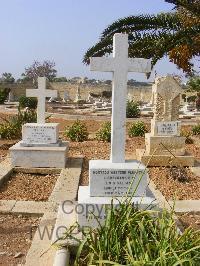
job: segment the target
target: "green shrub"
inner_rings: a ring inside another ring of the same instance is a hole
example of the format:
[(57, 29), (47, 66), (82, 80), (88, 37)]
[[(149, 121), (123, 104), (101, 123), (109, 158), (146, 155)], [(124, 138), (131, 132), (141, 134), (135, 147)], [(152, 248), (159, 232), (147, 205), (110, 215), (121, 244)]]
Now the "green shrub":
[(0, 138), (5, 139), (17, 139), (21, 138), (22, 132), (22, 125), (26, 123), (35, 123), (37, 120), (37, 115), (35, 111), (33, 110), (28, 110), (23, 112), (19, 109), (17, 115), (8, 119), (4, 119), (4, 123), (1, 123), (0, 126)]
[(194, 125), (192, 129), (193, 135), (200, 135), (200, 124), (199, 124), (195, 126)]
[(140, 115), (140, 111), (138, 103), (137, 103), (133, 101), (127, 101), (126, 113), (126, 117), (128, 118), (132, 118), (139, 117)]
[(181, 235), (178, 230), (174, 218), (174, 213), (162, 210), (159, 215), (149, 210), (140, 210), (128, 200), (128, 202), (119, 202), (119, 207), (115, 208), (114, 204), (111, 204), (110, 209), (106, 208), (105, 212), (106, 216), (104, 224), (95, 229), (90, 227), (85, 230), (82, 227), (83, 237), (81, 241), (76, 235), (71, 232), (77, 232), (79, 226), (73, 225), (65, 232), (63, 238), (68, 240), (72, 239), (77, 242), (78, 249), (75, 261), (73, 265), (76, 266), (97, 265), (101, 266), (116, 265), (155, 266), (179, 266), (200, 265), (200, 232), (190, 228), (186, 229)]
[(181, 132), (181, 136), (185, 137), (186, 138), (185, 143), (188, 144), (192, 144), (193, 142), (192, 137), (191, 139), (191, 134), (193, 134), (189, 131), (183, 130)]
[(74, 122), (72, 126), (66, 128), (66, 130), (65, 135), (72, 141), (82, 142), (87, 140), (88, 138), (89, 132), (88, 134), (87, 128), (83, 122), (82, 124), (82, 122), (78, 120)]
[(111, 140), (111, 122), (105, 122), (102, 126), (98, 131), (96, 135), (97, 140), (108, 142), (112, 141)]
[(195, 102), (197, 97), (196, 95), (191, 95), (193, 96), (189, 96), (187, 99), (187, 101), (188, 103)]
[(19, 99), (19, 107), (21, 108), (25, 108), (27, 107), (31, 109), (36, 109), (37, 107), (37, 98), (31, 97), (21, 96)]
[(0, 92), (0, 104), (3, 104), (7, 98), (9, 93), (9, 89), (2, 89), (1, 87)]
[(140, 136), (144, 136), (147, 131), (146, 127), (144, 123), (145, 122), (139, 121), (138, 122), (132, 123), (128, 130), (128, 133), (129, 137)]

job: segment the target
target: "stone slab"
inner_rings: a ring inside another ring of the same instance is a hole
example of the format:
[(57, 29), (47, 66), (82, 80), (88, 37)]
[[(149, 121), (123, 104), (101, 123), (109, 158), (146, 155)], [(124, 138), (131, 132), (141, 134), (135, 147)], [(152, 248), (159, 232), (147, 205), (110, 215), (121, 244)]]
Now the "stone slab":
[(7, 213), (11, 212), (14, 207), (16, 203), (16, 200), (0, 200), (0, 213)]
[(6, 158), (3, 162), (0, 163), (0, 187), (4, 181), (8, 179), (11, 173), (13, 172), (13, 168), (11, 164), (10, 158)]
[[(200, 212), (200, 200), (179, 200), (175, 201), (175, 204), (174, 209), (175, 207), (175, 212), (179, 213), (186, 212)], [(169, 202), (172, 206), (173, 206), (173, 202)]]
[(66, 164), (67, 154), (69, 147), (69, 146), (68, 142), (63, 142), (61, 146), (59, 147), (22, 147), (19, 142), (13, 146), (8, 150), (10, 150), (11, 162), (12, 166), (16, 167), (33, 168), (45, 167), (48, 168), (65, 168)]
[(57, 207), (56, 203), (48, 202), (44, 202), (26, 201), (16, 201), (16, 203), (12, 209), (12, 213), (23, 214), (30, 214), (30, 215), (34, 214), (41, 215), (45, 213), (46, 212), (55, 212), (57, 211)]
[[(77, 218), (78, 216), (78, 222), (81, 227), (87, 227), (85, 226), (95, 227), (99, 227), (98, 223), (94, 217), (94, 215), (99, 218), (100, 223), (103, 224), (105, 220), (105, 210), (107, 207), (108, 209), (111, 204), (112, 200), (114, 205), (118, 206), (120, 201), (122, 201), (122, 197), (117, 197), (113, 198), (109, 197), (91, 197), (90, 194), (89, 186), (81, 186), (79, 187), (78, 198), (78, 204), (76, 208)], [(158, 210), (157, 203), (154, 198), (144, 196), (146, 197), (133, 197), (131, 200), (132, 203), (136, 205), (140, 208), (143, 209), (147, 209), (151, 206), (151, 210), (153, 206), (154, 210)]]
[(62, 169), (61, 173), (49, 198), (49, 201), (57, 202), (59, 203), (62, 201), (68, 200), (72, 201), (76, 199), (77, 195), (80, 177), (82, 169), (83, 158), (69, 158), (67, 162), (66, 167), (65, 169)]
[(137, 149), (136, 151), (136, 155), (137, 159), (141, 161), (144, 165), (149, 166), (183, 166), (187, 167), (194, 166), (194, 157), (188, 154), (186, 154), (183, 156), (175, 156), (175, 157), (171, 155), (150, 155), (146, 154), (144, 149)]
[[(61, 202), (61, 203), (58, 210), (56, 222), (53, 233), (52, 240), (52, 244), (56, 243), (60, 245), (69, 247), (70, 253), (76, 255), (76, 254), (78, 247), (78, 242), (72, 238), (62, 239), (63, 236), (66, 231), (77, 222), (77, 218), (75, 206), (77, 206), (73, 204), (71, 205), (66, 205), (65, 202)], [(75, 238), (82, 240), (83, 238), (81, 231), (82, 230), (79, 231), (75, 229), (72, 233)]]
[(144, 135), (146, 136), (145, 137), (146, 153), (149, 155), (153, 154), (158, 155), (169, 155), (173, 154), (178, 156), (179, 155), (184, 155), (185, 153), (185, 137), (175, 136), (152, 136), (151, 133), (148, 133)]
[(21, 173), (36, 174), (60, 174), (62, 169), (63, 168), (26, 168), (20, 167), (16, 167), (12, 170), (15, 172)]
[[(89, 174), (90, 192), (90, 196), (108, 197), (119, 196), (123, 196), (129, 189), (129, 195), (131, 195), (137, 186), (134, 196), (143, 196), (146, 194), (147, 180), (148, 175), (144, 165), (135, 160), (136, 161), (127, 161), (124, 163), (113, 163), (108, 160), (91, 160), (89, 163)], [(128, 188), (131, 186), (131, 189)]]
[(52, 212), (48, 212), (44, 214), (44, 215), (41, 219), (41, 221), (35, 234), (30, 248), (27, 254), (25, 266), (36, 266), (34, 265), (42, 266), (46, 266), (53, 265), (53, 263), (56, 251), (56, 248), (52, 247), (51, 244), (52, 237), (53, 231), (55, 225), (56, 217), (56, 213)]
[(59, 139), (57, 142), (58, 143), (47, 144), (37, 143), (39, 144), (33, 143), (35, 144), (30, 144), (24, 143), (22, 140), (20, 143), (21, 146), (24, 147), (60, 147), (62, 144), (62, 140)]
[(48, 123), (42, 124), (32, 123), (28, 123), (22, 126), (22, 145), (42, 144), (57, 144), (59, 136), (59, 130), (58, 128), (59, 124), (57, 123)]
[(180, 136), (181, 128), (181, 122), (179, 121), (155, 121), (153, 118), (151, 121), (151, 129), (152, 135), (157, 136)]

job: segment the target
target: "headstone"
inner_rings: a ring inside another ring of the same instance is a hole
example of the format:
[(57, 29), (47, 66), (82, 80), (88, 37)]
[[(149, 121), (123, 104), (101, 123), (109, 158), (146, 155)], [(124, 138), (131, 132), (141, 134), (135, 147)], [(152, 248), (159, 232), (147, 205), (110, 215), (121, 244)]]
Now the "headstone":
[(68, 148), (68, 143), (66, 142), (63, 143), (59, 138), (58, 123), (45, 123), (45, 101), (46, 97), (57, 97), (57, 91), (50, 90), (46, 89), (46, 78), (40, 77), (38, 79), (38, 89), (28, 89), (26, 93), (28, 97), (38, 97), (37, 118), (37, 123), (26, 123), (22, 128), (22, 140), (10, 148), (11, 157), (11, 161), (14, 166), (27, 167), (49, 167), (64, 168), (66, 163), (66, 159)]
[(12, 91), (10, 91), (8, 97), (8, 103), (15, 101), (14, 100), (14, 96)]
[(136, 152), (137, 156), (142, 162), (151, 166), (166, 166), (171, 164), (172, 166), (176, 165), (191, 166), (194, 162), (194, 158), (186, 154), (185, 149), (185, 137), (180, 137), (181, 129), (181, 123), (179, 120), (180, 96), (182, 92), (182, 89), (178, 81), (171, 76), (166, 76), (168, 77), (156, 78), (154, 86), (154, 116), (151, 122), (151, 133), (145, 134), (145, 140), (146, 150), (137, 150)]
[(70, 99), (68, 91), (65, 90), (64, 93), (62, 101), (65, 103), (69, 101), (70, 101)]
[(79, 81), (77, 88), (75, 102), (78, 102), (82, 100), (81, 97), (80, 89), (82, 82), (83, 81)]
[(93, 104), (95, 101), (93, 97), (92, 97), (90, 93), (89, 94), (87, 100), (87, 101), (89, 104)]
[(194, 105), (190, 103), (186, 103), (181, 109), (180, 107), (179, 115), (180, 113), (180, 118), (184, 118), (188, 119), (196, 117), (195, 116), (195, 107)]
[[(114, 48), (113, 58), (91, 58), (91, 70), (96, 71), (102, 71), (113, 72), (112, 104), (111, 151), (110, 160), (91, 160), (89, 163), (89, 187), (79, 187), (78, 202), (85, 207), (84, 211), (78, 215), (78, 221), (81, 226), (96, 226), (94, 216), (92, 220), (88, 221), (87, 206), (93, 206), (94, 213), (97, 214), (97, 209), (103, 206), (111, 203), (112, 197), (117, 197), (118, 199), (125, 195), (126, 191), (129, 195), (136, 189), (135, 194), (131, 201), (136, 202), (140, 201), (143, 197), (146, 203), (150, 203), (153, 198), (146, 197), (147, 191), (147, 173), (144, 166), (140, 162), (132, 160), (127, 162), (125, 159), (125, 144), (126, 132), (125, 128), (126, 118), (127, 81), (127, 76), (128, 72), (134, 72), (147, 73), (151, 71), (151, 61), (146, 59), (128, 58), (128, 35), (124, 34), (114, 34), (113, 50)], [(103, 221), (104, 217), (97, 216), (104, 222)], [(138, 185), (136, 190), (137, 183)]]

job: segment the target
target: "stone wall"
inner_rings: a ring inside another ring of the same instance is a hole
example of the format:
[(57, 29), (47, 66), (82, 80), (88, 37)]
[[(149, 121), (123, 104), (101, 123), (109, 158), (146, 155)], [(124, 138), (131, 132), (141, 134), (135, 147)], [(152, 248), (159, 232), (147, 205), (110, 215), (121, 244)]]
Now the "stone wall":
[[(128, 86), (128, 93), (134, 100), (138, 101), (142, 100), (146, 102), (150, 102), (151, 96), (152, 84), (150, 83), (145, 86)], [(74, 84), (69, 82), (50, 82), (48, 86), (49, 88), (57, 90), (60, 98), (63, 98), (64, 94), (64, 90), (68, 92), (69, 96), (72, 100), (75, 100), (77, 89), (78, 84)], [(87, 99), (90, 92), (97, 94), (101, 94), (101, 92), (106, 91), (111, 91), (111, 85), (106, 85), (102, 84), (98, 85), (89, 84), (85, 83), (80, 85), (80, 90), (81, 98), (86, 100)], [(25, 93), (26, 89), (30, 89), (34, 87), (32, 83), (26, 83), (22, 84), (10, 84), (5, 86), (9, 88), (10, 88), (13, 93), (15, 101), (16, 99), (17, 101), (19, 97), (26, 94)]]

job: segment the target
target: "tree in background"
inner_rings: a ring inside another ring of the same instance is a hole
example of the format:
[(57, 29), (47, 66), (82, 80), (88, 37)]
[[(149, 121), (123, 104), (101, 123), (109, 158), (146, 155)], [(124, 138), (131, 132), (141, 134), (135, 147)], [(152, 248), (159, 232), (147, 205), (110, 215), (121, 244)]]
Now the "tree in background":
[(200, 110), (200, 76), (195, 76), (191, 78), (190, 78), (188, 82), (187, 83), (187, 87), (189, 91), (192, 91), (197, 92), (196, 106), (197, 110)]
[(0, 79), (1, 83), (3, 83), (10, 84), (15, 82), (15, 78), (13, 77), (11, 73), (10, 73), (4, 72), (6, 73), (3, 73), (1, 78)]
[(162, 13), (155, 15), (146, 15), (142, 14), (138, 16), (131, 16), (120, 19), (113, 23), (104, 30), (98, 43), (89, 49), (86, 53), (83, 60), (84, 63), (89, 64), (89, 58), (93, 56), (101, 56), (112, 53), (112, 41), (114, 33), (127, 33), (129, 36), (129, 56), (133, 57), (152, 58), (152, 67), (161, 59), (165, 56), (169, 56), (170, 61), (174, 63), (186, 73), (192, 75), (194, 70), (192, 60), (195, 57), (200, 55), (200, 0), (166, 0), (164, 1), (175, 5), (174, 10), (168, 13)]
[(28, 81), (30, 80), (34, 82), (36, 85), (37, 81), (37, 78), (40, 77), (45, 77), (50, 81), (51, 81), (56, 77), (57, 71), (54, 67), (55, 67), (55, 63), (52, 61), (47, 61), (47, 60), (42, 63), (41, 63), (37, 61), (33, 61), (35, 62), (30, 66), (31, 67), (25, 68), (25, 73), (22, 74), (23, 78), (24, 79)]

